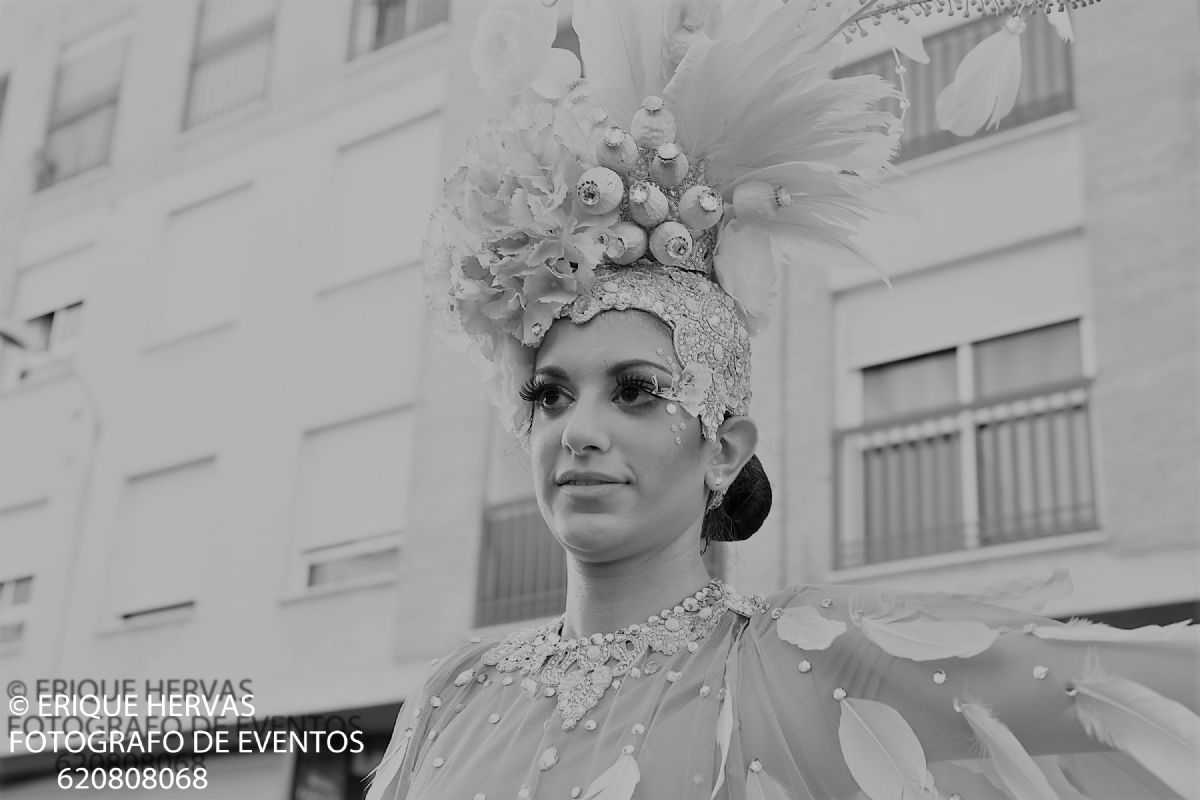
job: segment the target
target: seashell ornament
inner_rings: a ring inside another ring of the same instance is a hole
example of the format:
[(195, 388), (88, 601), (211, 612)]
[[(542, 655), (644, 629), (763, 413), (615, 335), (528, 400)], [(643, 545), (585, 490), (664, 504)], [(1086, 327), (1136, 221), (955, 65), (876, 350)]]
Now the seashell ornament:
[(669, 212), (669, 203), (667, 198), (660, 188), (652, 183), (641, 181), (632, 184), (629, 190), (629, 216), (636, 222), (646, 228), (653, 228), (666, 220)]
[(734, 213), (739, 220), (754, 223), (764, 223), (774, 221), (777, 217), (780, 209), (791, 204), (791, 197), (789, 193), (764, 181), (747, 181), (734, 188), (732, 198)]
[(609, 230), (609, 240), (606, 250), (606, 254), (611, 261), (621, 265), (628, 265), (645, 256), (648, 246), (648, 236), (645, 230), (638, 225), (628, 222), (620, 222), (613, 225)]
[(660, 185), (671, 188), (680, 184), (686, 176), (689, 168), (688, 160), (678, 145), (673, 142), (668, 142), (658, 147), (649, 169), (651, 178)]
[(620, 205), (624, 192), (624, 185), (620, 175), (611, 169), (604, 167), (595, 167), (585, 171), (576, 185), (576, 195), (584, 209), (590, 213), (600, 215), (614, 210)]
[(675, 142), (676, 127), (674, 118), (670, 111), (666, 109), (663, 98), (651, 95), (643, 100), (641, 108), (634, 114), (630, 127), (630, 132), (637, 146), (644, 149), (653, 150), (669, 142)]
[(657, 226), (650, 236), (649, 245), (652, 255), (661, 263), (671, 266), (680, 266), (685, 264), (693, 249), (694, 243), (691, 233), (683, 223), (672, 221), (667, 221)]
[(689, 228), (696, 231), (706, 230), (719, 222), (723, 214), (723, 200), (718, 192), (707, 186), (700, 185), (689, 188), (679, 200), (678, 209), (679, 219)]
[(599, 164), (612, 170), (623, 176), (627, 175), (632, 167), (637, 163), (638, 155), (637, 147), (632, 137), (618, 126), (610, 126), (605, 130), (601, 139), (596, 148), (596, 156)]

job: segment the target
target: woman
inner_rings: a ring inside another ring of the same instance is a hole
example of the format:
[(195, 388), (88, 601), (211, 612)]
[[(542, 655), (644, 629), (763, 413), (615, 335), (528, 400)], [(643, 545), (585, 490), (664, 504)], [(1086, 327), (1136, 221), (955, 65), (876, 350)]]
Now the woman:
[(854, 587), (794, 587), (767, 598), (744, 596), (708, 576), (700, 555), (705, 539), (746, 539), (770, 508), (770, 487), (754, 454), (759, 434), (749, 412), (750, 334), (764, 323), (776, 257), (854, 248), (848, 234), (878, 188), (868, 176), (881, 172), (894, 149), (889, 115), (864, 109), (889, 91), (873, 78), (829, 81), (846, 4), (739, 2), (737, 16), (702, 2), (577, 4), (575, 22), (594, 82), (580, 84), (577, 64), (563, 72), (553, 56), (524, 63), (537, 42), (513, 43), (511, 36), (554, 36), (540, 3), (499, 0), (485, 13), (475, 67), (503, 90), (524, 92), (504, 119), (473, 141), (446, 183), (445, 203), (434, 216), (427, 252), (433, 304), (472, 339), (482, 357), (489, 393), (530, 450), (539, 507), (568, 558), (567, 611), (555, 621), (489, 641), (475, 641), (437, 664), (421, 691), (406, 701), (370, 798), (818, 798), (997, 797), (1038, 798), (1194, 796), (1198, 720), (1191, 710), (1198, 642), (1187, 626), (1134, 632), (1052, 622), (1025, 611), (1057, 584), (1018, 586), (980, 598), (891, 593)]

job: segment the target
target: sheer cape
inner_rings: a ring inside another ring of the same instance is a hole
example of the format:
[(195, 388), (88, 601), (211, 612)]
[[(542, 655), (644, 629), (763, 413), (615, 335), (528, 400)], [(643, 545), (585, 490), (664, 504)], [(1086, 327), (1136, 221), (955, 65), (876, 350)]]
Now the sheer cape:
[(1091, 798), (1200, 797), (1197, 669), (1200, 649), (1196, 628), (1184, 624), (1124, 631), (1093, 624), (1054, 622), (1022, 609), (1033, 602), (1017, 593), (986, 598), (893, 592), (854, 586), (792, 587), (765, 599), (761, 612), (727, 610), (717, 627), (691, 651), (647, 657), (659, 666), (624, 675), (575, 729), (564, 731), (554, 702), (532, 674), (502, 673), (480, 661), (499, 639), (470, 643), (439, 662), (420, 691), (406, 703), (368, 796), (370, 800), (476, 798), (588, 798), (592, 800), (847, 800), (896, 798)]

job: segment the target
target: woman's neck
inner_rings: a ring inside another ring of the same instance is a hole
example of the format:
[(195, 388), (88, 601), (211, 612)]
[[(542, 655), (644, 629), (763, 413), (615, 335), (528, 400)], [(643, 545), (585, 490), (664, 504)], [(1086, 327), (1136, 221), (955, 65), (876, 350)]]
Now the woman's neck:
[(569, 559), (568, 587), (563, 636), (569, 638), (612, 632), (636, 623), (645, 623), (649, 616), (676, 605), (684, 598), (704, 587), (710, 580), (697, 546), (693, 546), (691, 537), (684, 536), (687, 547), (676, 547), (635, 563), (623, 562), (595, 564)]

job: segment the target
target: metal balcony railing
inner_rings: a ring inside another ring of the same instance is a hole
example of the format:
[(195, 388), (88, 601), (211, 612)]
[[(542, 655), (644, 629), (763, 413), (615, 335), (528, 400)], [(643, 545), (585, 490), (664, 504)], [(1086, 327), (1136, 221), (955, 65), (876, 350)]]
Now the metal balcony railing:
[(1089, 381), (1072, 381), (1040, 389), (842, 431), (836, 435), (838, 516), (834, 563), (838, 569), (1094, 529), (1097, 525), (1089, 412)]
[[(899, 160), (905, 160), (952, 147), (962, 142), (1019, 126), (1072, 108), (1074, 104), (1072, 70), (1069, 50), (1042, 14), (1028, 16), (1028, 28), (1021, 38), (1022, 56), (1022, 76), (1015, 107), (996, 128), (985, 128), (973, 136), (964, 138), (943, 130), (937, 124), (935, 109), (938, 94), (953, 81), (956, 69), (966, 54), (981, 41), (997, 31), (1004, 22), (1002, 17), (983, 17), (925, 39), (924, 45), (930, 60), (928, 64), (918, 64), (904, 57), (906, 91), (910, 106), (905, 115)], [(871, 74), (881, 75), (899, 87), (895, 56), (890, 51), (846, 66), (836, 71), (838, 77)], [(887, 101), (886, 107), (899, 116), (899, 101)]]
[(267, 93), (276, 7), (276, 0), (204, 0), (200, 6), (183, 126), (186, 129), (228, 113), (260, 99)]
[(126, 48), (123, 42), (109, 47), (71, 64), (60, 66), (56, 83), (54, 100), (44, 145), (37, 155), (35, 166), (35, 186), (38, 190), (107, 163), (110, 155), (116, 118)]
[(447, 21), (449, 13), (449, 0), (355, 0), (351, 28), (352, 37), (350, 51), (351, 59), (382, 48), (436, 24)]
[(535, 500), (530, 498), (493, 506), (485, 512), (475, 619), (478, 627), (559, 614), (565, 609), (566, 589), (566, 569), (563, 551), (548, 529)]

